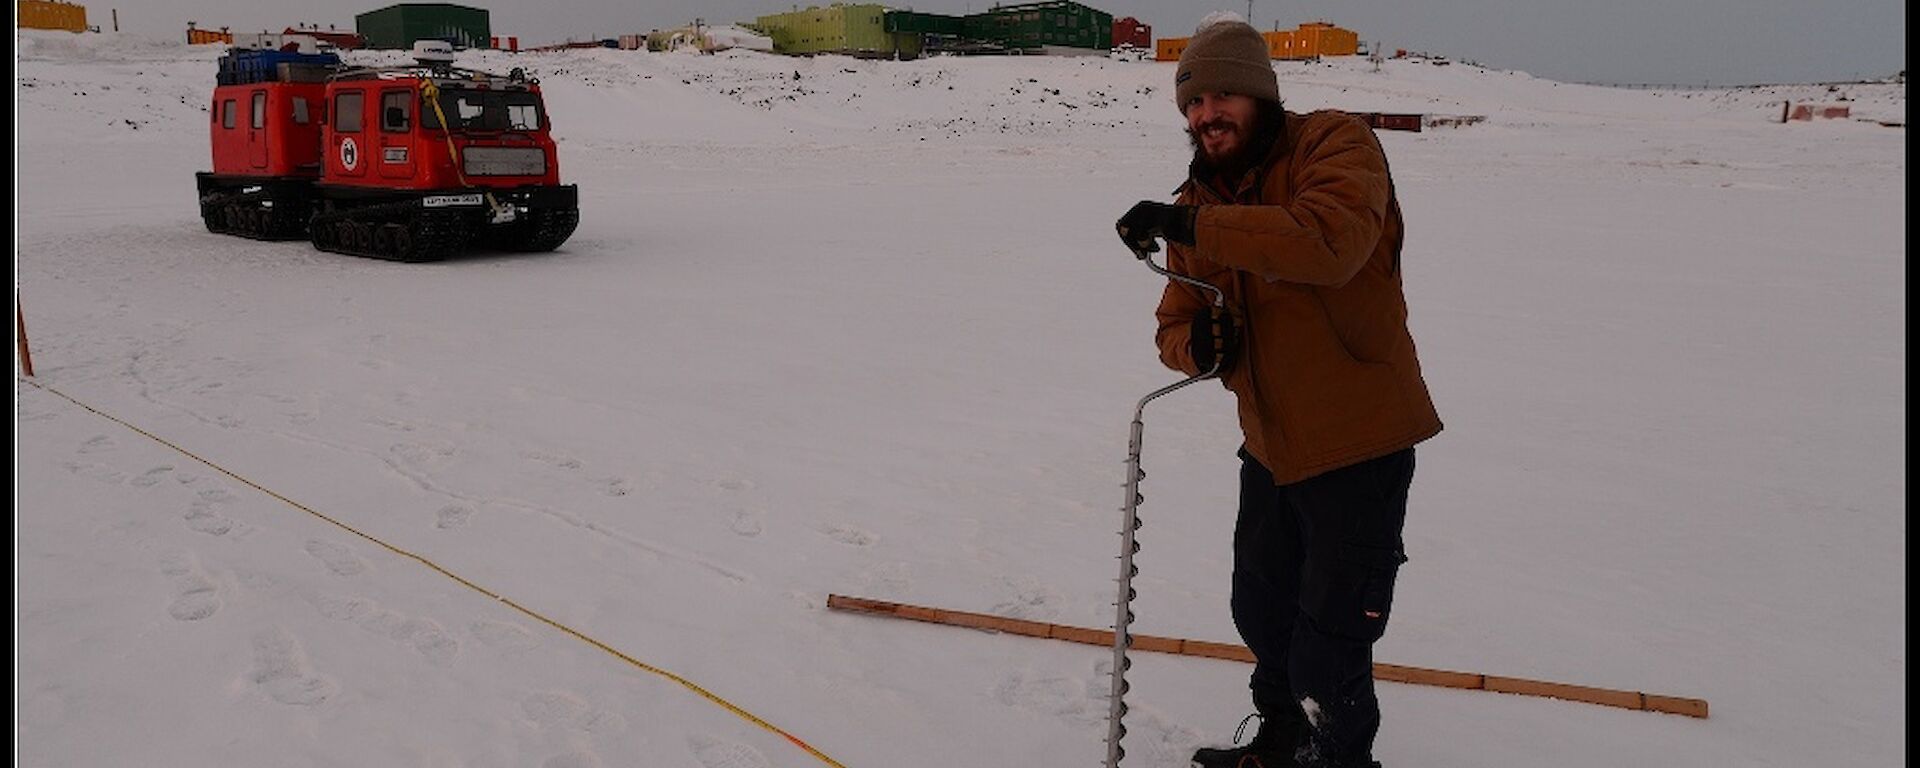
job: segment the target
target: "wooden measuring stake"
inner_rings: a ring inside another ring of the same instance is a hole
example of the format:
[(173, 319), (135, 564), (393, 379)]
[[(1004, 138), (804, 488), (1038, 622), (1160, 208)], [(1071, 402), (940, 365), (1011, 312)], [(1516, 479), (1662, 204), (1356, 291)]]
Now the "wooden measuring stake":
[[(1409, 684), (1501, 692), (1700, 718), (1708, 718), (1708, 703), (1701, 699), (1687, 698), (1472, 673), (1375, 663), (1372, 676), (1377, 680)], [(883, 616), (1099, 646), (1111, 646), (1114, 634), (1110, 631), (830, 594), (827, 601), (829, 609)], [(1251, 663), (1255, 660), (1250, 650), (1240, 645), (1134, 634), (1133, 650), (1232, 660)]]
[(16, 292), (16, 333), (17, 349), (23, 372), (27, 377), (34, 377), (34, 372), (28, 342), (24, 325), (23, 311), (20, 305), (18, 292)]

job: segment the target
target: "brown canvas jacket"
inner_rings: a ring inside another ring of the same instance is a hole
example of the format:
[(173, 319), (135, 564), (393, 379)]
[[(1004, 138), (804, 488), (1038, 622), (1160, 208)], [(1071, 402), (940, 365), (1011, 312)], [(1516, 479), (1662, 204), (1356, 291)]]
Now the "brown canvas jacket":
[[(1285, 113), (1286, 130), (1263, 165), (1247, 173), (1229, 195), (1204, 180), (1192, 177), (1180, 189), (1178, 203), (1198, 206), (1194, 246), (1171, 245), (1167, 268), (1219, 285), (1226, 293), (1229, 309), (1240, 321), (1241, 341), (1222, 383), (1235, 393), (1247, 450), (1283, 485), (1407, 448), (1438, 433), (1442, 426), (1424, 381), (1409, 330), (1399, 262), (1404, 232), (1385, 156), (1372, 130), (1355, 116), (1323, 110), (1305, 115)], [(1157, 310), (1160, 357), (1167, 366), (1193, 375), (1199, 372), (1187, 349), (1191, 319), (1210, 304), (1210, 294), (1170, 280)]]

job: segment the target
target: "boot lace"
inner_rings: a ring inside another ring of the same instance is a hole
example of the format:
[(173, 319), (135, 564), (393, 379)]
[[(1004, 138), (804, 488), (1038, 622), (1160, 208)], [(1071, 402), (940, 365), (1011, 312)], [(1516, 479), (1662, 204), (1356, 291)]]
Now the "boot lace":
[(1233, 739), (1233, 743), (1237, 746), (1242, 744), (1241, 740), (1248, 723), (1256, 719), (1260, 719), (1264, 725), (1264, 717), (1260, 714), (1256, 712), (1248, 715), (1240, 722), (1236, 729)]

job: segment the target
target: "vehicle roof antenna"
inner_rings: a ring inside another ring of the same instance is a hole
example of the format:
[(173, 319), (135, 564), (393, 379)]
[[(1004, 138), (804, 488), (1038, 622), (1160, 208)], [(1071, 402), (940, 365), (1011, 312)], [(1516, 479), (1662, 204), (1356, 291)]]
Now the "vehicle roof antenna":
[(452, 44), (444, 40), (417, 40), (410, 51), (417, 63), (437, 71), (450, 71), (455, 57)]

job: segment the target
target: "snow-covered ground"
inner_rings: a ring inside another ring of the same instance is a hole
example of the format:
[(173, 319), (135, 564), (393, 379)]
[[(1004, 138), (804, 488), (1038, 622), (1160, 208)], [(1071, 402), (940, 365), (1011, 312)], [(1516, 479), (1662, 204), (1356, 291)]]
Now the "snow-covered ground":
[[(1138, 198), (1164, 198), (1185, 172), (1185, 138), (1170, 99), (1172, 65), (1095, 59), (933, 59), (907, 63), (594, 51), (465, 59), (486, 68), (526, 67), (545, 81), (565, 178), (581, 187), (582, 226), (559, 252), (399, 265), (208, 234), (197, 219), (190, 173), (204, 168), (214, 52), (118, 35), (19, 34), (16, 273), (39, 382), (734, 702), (849, 766), (1088, 766), (1103, 756), (1106, 650), (826, 611), (831, 592), (1094, 627), (1109, 623), (1128, 414), (1136, 397), (1171, 380), (1150, 343), (1159, 283), (1115, 241), (1111, 222)], [(1454, 64), (1276, 64), (1289, 107), (1488, 115), (1475, 127), (1383, 134), (1407, 219), (1406, 279), (1415, 336), (1447, 431), (1420, 448), (1397, 611), (1378, 660), (1709, 699), (1707, 721), (1506, 695), (1384, 684), (1379, 756), (1389, 767), (1901, 766), (1905, 754), (1905, 131), (1860, 121), (1772, 124), (1781, 92), (1609, 90)], [(816, 758), (704, 698), (46, 391), (16, 383), (16, 751), (22, 765), (529, 766), (806, 766)], [(1209, 384), (1157, 402), (1147, 411), (1137, 632), (1236, 642), (1226, 600), (1237, 436), (1229, 395)], [(1247, 708), (1242, 664), (1135, 653), (1127, 766), (1182, 766), (1193, 746), (1224, 741)], [(1847, 86), (1856, 117), (1902, 118), (1904, 84)]]

